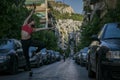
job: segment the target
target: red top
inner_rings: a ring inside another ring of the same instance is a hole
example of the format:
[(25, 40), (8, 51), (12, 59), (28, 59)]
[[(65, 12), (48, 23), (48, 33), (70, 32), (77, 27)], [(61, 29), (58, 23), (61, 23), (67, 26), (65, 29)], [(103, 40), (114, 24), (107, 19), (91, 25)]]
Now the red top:
[(22, 30), (26, 31), (27, 32), (31, 35), (33, 31), (33, 28), (29, 27), (29, 25), (27, 24), (23, 26), (22, 25)]

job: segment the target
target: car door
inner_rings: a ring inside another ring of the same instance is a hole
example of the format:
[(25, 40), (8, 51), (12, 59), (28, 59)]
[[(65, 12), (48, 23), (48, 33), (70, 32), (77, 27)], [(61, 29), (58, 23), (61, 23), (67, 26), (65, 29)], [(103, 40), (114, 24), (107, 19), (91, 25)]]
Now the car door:
[(15, 40), (15, 44), (16, 52), (18, 56), (18, 62), (19, 66), (24, 66), (26, 63), (25, 58), (23, 53), (22, 44), (21, 45), (20, 41)]

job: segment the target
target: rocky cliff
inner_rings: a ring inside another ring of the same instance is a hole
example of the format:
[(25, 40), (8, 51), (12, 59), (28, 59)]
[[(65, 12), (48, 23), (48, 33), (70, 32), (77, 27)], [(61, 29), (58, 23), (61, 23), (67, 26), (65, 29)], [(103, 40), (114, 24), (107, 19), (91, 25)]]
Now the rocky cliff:
[(76, 44), (72, 43), (75, 41), (77, 43), (78, 40), (79, 42), (80, 34), (79, 33), (81, 24), (82, 22), (81, 21), (77, 21), (70, 19), (66, 19), (62, 20), (60, 18), (57, 22), (56, 27), (58, 31), (56, 31), (57, 33), (56, 34), (58, 37), (58, 44), (60, 48), (64, 50), (68, 48), (68, 45), (74, 46)]
[[(54, 12), (52, 12), (56, 19), (56, 32), (55, 30), (57, 37), (58, 35), (58, 45), (62, 50), (66, 50), (69, 46), (72, 54), (74, 51), (74, 47), (77, 43), (78, 41), (79, 43), (80, 35), (80, 29), (82, 21), (79, 20), (81, 19), (77, 19), (82, 17), (80, 16), (79, 15), (74, 13), (74, 11), (71, 6), (65, 4), (61, 2), (57, 2), (53, 1), (49, 3), (49, 7), (51, 7), (53, 11)], [(70, 14), (72, 15), (69, 15)]]
[(74, 11), (72, 7), (59, 1), (57, 2), (53, 1), (49, 1), (49, 3), (52, 7), (53, 9), (60, 12), (61, 13), (74, 13)]
[(74, 13), (74, 11), (72, 7), (71, 6), (65, 7), (64, 6), (60, 7), (55, 6), (55, 7), (52, 8), (60, 12), (61, 13), (71, 13), (69, 14)]

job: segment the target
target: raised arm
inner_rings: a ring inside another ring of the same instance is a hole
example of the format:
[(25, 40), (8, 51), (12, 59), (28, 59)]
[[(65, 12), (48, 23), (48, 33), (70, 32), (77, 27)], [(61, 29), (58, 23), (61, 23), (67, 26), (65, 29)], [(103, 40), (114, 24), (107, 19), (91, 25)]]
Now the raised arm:
[(28, 21), (31, 17), (34, 12), (34, 8), (29, 15), (25, 20), (23, 24), (24, 25), (25, 25), (29, 22)]

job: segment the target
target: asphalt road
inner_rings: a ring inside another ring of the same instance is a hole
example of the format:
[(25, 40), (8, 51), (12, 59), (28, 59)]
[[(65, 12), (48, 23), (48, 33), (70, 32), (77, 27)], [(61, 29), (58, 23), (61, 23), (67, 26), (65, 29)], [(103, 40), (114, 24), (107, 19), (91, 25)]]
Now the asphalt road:
[(29, 73), (22, 70), (21, 69), (19, 73), (15, 75), (11, 75), (5, 74), (0, 73), (0, 80), (96, 80), (94, 79), (89, 79), (87, 75), (87, 71), (84, 67), (80, 67), (82, 66), (76, 64), (72, 59), (68, 59), (64, 62), (63, 60), (60, 61), (49, 65), (45, 65), (39, 68), (34, 68), (32, 69), (34, 73), (33, 76), (34, 77), (29, 77), (28, 74)]

